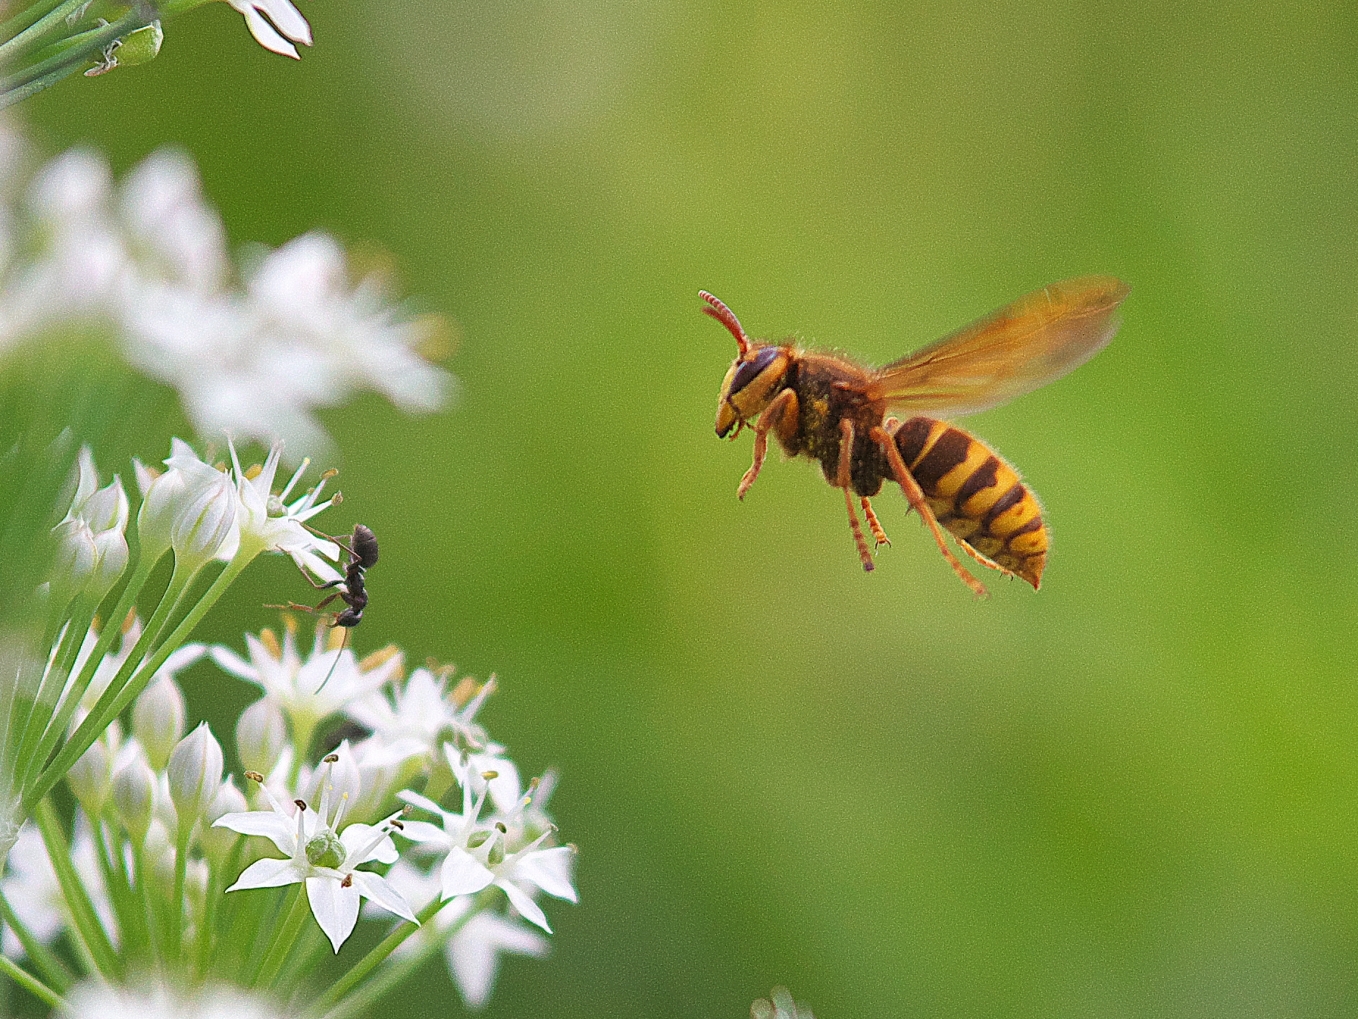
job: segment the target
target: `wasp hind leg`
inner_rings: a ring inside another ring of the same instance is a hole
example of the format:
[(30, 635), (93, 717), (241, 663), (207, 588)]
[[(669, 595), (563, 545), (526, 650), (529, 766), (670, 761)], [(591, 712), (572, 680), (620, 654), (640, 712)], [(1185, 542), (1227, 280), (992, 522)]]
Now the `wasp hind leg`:
[[(851, 460), (854, 435), (853, 423), (849, 419), (845, 418), (840, 421), (841, 438), (836, 483), (843, 491), (852, 534), (864, 570), (870, 572), (875, 568), (871, 552), (864, 537), (853, 503), (853, 494), (851, 484)], [(864, 498), (863, 503), (869, 515), (870, 524), (873, 528), (875, 539), (879, 533), (884, 540), (886, 538)]]
[(869, 434), (886, 456), (894, 477), (911, 506), (930, 529), (941, 553), (957, 575), (977, 597), (989, 597), (984, 585), (969, 573), (948, 546), (942, 530), (919, 485), (909, 471), (900, 455), (893, 438), (884, 428), (877, 427)]
[(761, 413), (754, 426), (755, 436), (753, 462), (742, 478), (737, 491), (738, 499), (743, 499), (758, 477), (767, 453), (768, 441), (768, 434), (770, 430), (784, 431), (784, 421), (795, 421), (800, 410), (795, 391), (791, 389), (784, 389)]

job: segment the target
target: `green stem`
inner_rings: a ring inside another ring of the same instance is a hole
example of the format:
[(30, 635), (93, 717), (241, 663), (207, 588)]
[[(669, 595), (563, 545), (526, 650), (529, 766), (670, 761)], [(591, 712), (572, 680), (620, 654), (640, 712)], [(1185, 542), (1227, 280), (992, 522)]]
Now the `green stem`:
[(32, 934), (13, 912), (2, 892), (0, 892), (0, 918), (17, 936), (27, 956), (34, 964), (47, 984), (53, 986), (58, 993), (64, 993), (73, 981), (74, 977), (57, 956)]
[(48, 791), (95, 740), (113, 718), (117, 717), (145, 687), (170, 654), (184, 643), (203, 617), (254, 557), (237, 555), (218, 575), (209, 588), (149, 660), (140, 667), (134, 677), (117, 696), (98, 722), (91, 723), (100, 716), (98, 706), (85, 721), (71, 740), (63, 747), (50, 767), (46, 769), (36, 788), (25, 796), (25, 805)]
[(46, 35), (54, 29), (58, 28), (67, 17), (79, 9), (86, 0), (64, 0), (60, 5), (2, 44), (0, 44), (0, 64), (8, 64), (22, 53), (36, 45)]
[(75, 609), (69, 619), (60, 645), (38, 688), (28, 720), (20, 740), (17, 760), (23, 762), (25, 781), (40, 751), (37, 747), (58, 709), (59, 698), (68, 685), (68, 679), (92, 620), (95, 606), (88, 605), (84, 598), (76, 600)]
[(349, 994), (373, 969), (390, 956), (393, 951), (449, 902), (454, 900), (435, 899), (417, 914), (418, 924), (403, 923), (396, 928), (327, 990), (309, 1011), (307, 1015), (320, 1016), (327, 1015), (329, 1011)]
[(131, 888), (121, 861), (110, 855), (102, 821), (96, 818), (90, 818), (98, 863), (117, 919), (122, 940), (121, 949), (123, 956), (130, 958), (140, 954), (142, 907)]
[(182, 817), (177, 827), (176, 849), (173, 892), (170, 907), (172, 921), (170, 951), (177, 961), (182, 955), (182, 935), (185, 916), (184, 892), (187, 864), (188, 846), (192, 832), (193, 822), (185, 824)]
[(50, 12), (61, 0), (40, 0), (4, 22), (0, 27), (0, 37), (10, 41)]
[[(57, 714), (44, 734), (36, 752), (28, 761), (21, 788), (32, 780), (33, 776), (50, 755), (57, 741), (67, 729), (102, 660), (111, 648), (115, 637), (122, 632), (122, 626), (157, 562), (139, 562), (112, 612), (104, 622), (95, 646), (71, 688), (69, 696), (61, 705)], [(128, 654), (129, 662), (139, 656)], [(150, 640), (143, 632), (143, 640)], [(139, 639), (138, 646), (145, 647)], [(130, 668), (125, 661), (124, 668)]]
[(291, 896), (291, 905), (284, 922), (277, 930), (274, 938), (251, 985), (270, 987), (277, 976), (292, 949), (309, 910), (309, 902), (305, 893), (305, 883), (300, 881)]
[[(104, 27), (82, 34), (77, 42), (69, 46), (62, 46), (50, 56), (0, 81), (0, 107), (11, 105), (18, 100), (15, 96), (27, 87), (43, 81), (50, 84), (78, 70), (80, 66), (102, 52), (109, 43), (151, 23), (146, 15), (134, 10), (117, 21)], [(24, 91), (18, 99), (33, 93)]]
[(73, 922), (75, 932), (86, 947), (99, 972), (108, 980), (120, 979), (123, 973), (120, 962), (75, 869), (62, 825), (49, 799), (43, 799), (37, 805), (34, 815)]
[(64, 1012), (66, 1003), (60, 995), (6, 957), (0, 954), (0, 970), (25, 989), (54, 1009)]

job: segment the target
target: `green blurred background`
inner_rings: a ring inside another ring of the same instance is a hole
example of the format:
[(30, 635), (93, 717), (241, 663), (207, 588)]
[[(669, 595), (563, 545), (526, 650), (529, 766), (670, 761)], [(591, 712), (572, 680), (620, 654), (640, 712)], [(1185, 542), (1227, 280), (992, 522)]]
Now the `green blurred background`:
[[(738, 1017), (774, 983), (786, 983), (821, 1016), (1332, 1016), (1358, 1008), (1358, 713), (1353, 445), (1358, 436), (1358, 9), (1351, 4), (795, 4), (301, 0), (317, 42), (298, 65), (261, 51), (224, 3), (174, 21), (152, 66), (63, 84), (21, 108), (31, 133), (50, 154), (79, 141), (102, 147), (121, 172), (166, 141), (190, 150), (235, 242), (279, 243), (314, 226), (390, 251), (407, 291), (460, 323), (460, 403), (446, 414), (414, 420), (369, 397), (325, 418), (340, 447), (346, 502), (332, 528), (362, 519), (383, 539), (359, 650), (391, 640), (503, 683), (484, 720), (527, 770), (562, 769), (554, 813), (579, 852), (580, 906), (553, 905), (554, 953), (546, 963), (509, 959), (487, 1015)], [(841, 347), (880, 364), (1055, 278), (1115, 273), (1134, 285), (1117, 341), (1074, 376), (967, 423), (1021, 469), (1045, 502), (1055, 545), (1042, 593), (995, 581), (992, 601), (974, 603), (892, 489), (877, 504), (894, 545), (865, 577), (844, 524), (842, 502), (811, 465), (771, 463), (743, 506), (733, 496), (751, 447), (713, 437), (714, 400), (734, 344), (697, 310), (699, 287), (725, 298), (752, 332)], [(296, 575), (281, 561), (253, 570), (208, 621), (207, 636), (233, 642), (271, 620), (260, 604), (296, 592)], [(207, 666), (188, 676), (191, 710), (228, 726), (251, 692)], [(419, 985), (379, 1010), (418, 1019), (461, 1010), (439, 959)]]

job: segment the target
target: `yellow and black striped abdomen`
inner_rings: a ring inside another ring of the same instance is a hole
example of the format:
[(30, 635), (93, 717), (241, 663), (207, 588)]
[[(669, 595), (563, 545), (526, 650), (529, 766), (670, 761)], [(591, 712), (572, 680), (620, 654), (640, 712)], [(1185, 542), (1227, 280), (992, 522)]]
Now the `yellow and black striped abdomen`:
[(1020, 577), (1038, 589), (1048, 550), (1048, 536), (1037, 500), (1014, 470), (980, 441), (942, 421), (917, 416), (906, 421), (895, 433), (895, 444), (941, 525), (980, 555), (1005, 571)]

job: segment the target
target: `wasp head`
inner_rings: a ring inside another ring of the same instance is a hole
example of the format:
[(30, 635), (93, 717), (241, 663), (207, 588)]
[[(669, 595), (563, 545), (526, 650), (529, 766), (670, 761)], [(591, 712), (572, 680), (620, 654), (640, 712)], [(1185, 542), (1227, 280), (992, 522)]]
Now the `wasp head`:
[(706, 291), (700, 291), (700, 297), (707, 303), (702, 311), (725, 326), (735, 338), (738, 345), (738, 356), (727, 373), (722, 386), (716, 420), (716, 434), (724, 439), (735, 425), (742, 425), (759, 414), (772, 400), (781, 388), (789, 368), (790, 358), (786, 350), (777, 346), (761, 344), (749, 338), (734, 313), (720, 300)]
[(718, 437), (726, 437), (733, 427), (755, 418), (773, 399), (783, 387), (790, 363), (787, 351), (780, 346), (751, 344), (732, 364), (725, 377), (720, 394), (715, 426)]

